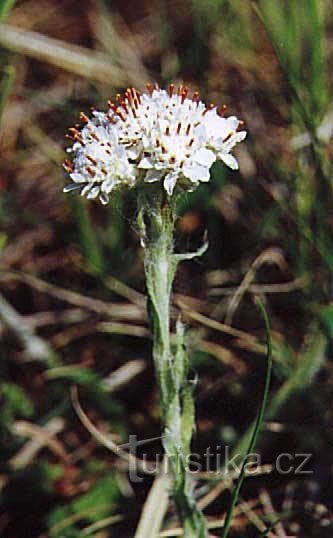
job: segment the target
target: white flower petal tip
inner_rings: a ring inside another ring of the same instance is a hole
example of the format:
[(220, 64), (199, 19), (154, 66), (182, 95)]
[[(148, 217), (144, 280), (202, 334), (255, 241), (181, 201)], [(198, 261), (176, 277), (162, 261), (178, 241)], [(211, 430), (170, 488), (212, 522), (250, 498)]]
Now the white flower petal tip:
[(238, 162), (235, 157), (230, 154), (226, 153), (220, 153), (219, 156), (220, 160), (222, 160), (227, 166), (233, 170), (237, 170), (239, 169), (239, 165)]
[(210, 169), (214, 162), (219, 160), (234, 171), (238, 169), (237, 160), (230, 154), (235, 145), (243, 141), (247, 134), (245, 130), (240, 130), (244, 124), (235, 116), (224, 117), (225, 107), (219, 112), (218, 108), (212, 105), (208, 107), (200, 100), (197, 92), (190, 95), (188, 87), (180, 86), (176, 89), (171, 83), (167, 91), (147, 84), (147, 91), (142, 94), (134, 89), (128, 89), (123, 96), (117, 95), (116, 103), (108, 102), (108, 112), (94, 111), (90, 119), (82, 112), (80, 117), (84, 124), (81, 130), (70, 128), (68, 137), (73, 140), (73, 146), (67, 150), (73, 155), (73, 162), (65, 161), (64, 166), (74, 184), (64, 187), (64, 192), (76, 191), (90, 199), (98, 198), (104, 205), (108, 203), (113, 190), (123, 188), (130, 188), (159, 181), (169, 196), (184, 190), (193, 191), (200, 182), (207, 182), (210, 178)]
[(64, 193), (68, 193), (80, 190), (82, 187), (82, 185), (77, 184), (73, 183), (71, 184), (69, 184), (64, 187), (63, 190)]

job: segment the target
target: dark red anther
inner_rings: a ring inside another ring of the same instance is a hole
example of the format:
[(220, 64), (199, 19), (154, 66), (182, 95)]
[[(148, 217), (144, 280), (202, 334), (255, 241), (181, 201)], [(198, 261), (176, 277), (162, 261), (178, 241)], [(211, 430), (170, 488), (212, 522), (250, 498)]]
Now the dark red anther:
[(208, 111), (212, 110), (215, 106), (212, 102), (211, 104), (207, 106), (207, 108), (203, 111), (202, 115), (205, 115)]
[(178, 124), (176, 133), (179, 134), (181, 129), (181, 122), (178, 123)]
[(188, 87), (185, 87), (182, 92), (181, 95), (181, 103), (183, 104), (188, 94)]
[(126, 113), (127, 115), (128, 113), (128, 108), (124, 100), (123, 102), (122, 100), (121, 105), (122, 107)]
[(110, 113), (106, 114), (107, 119), (112, 123), (114, 124), (116, 123), (116, 119), (110, 114), (108, 114)]
[(192, 98), (193, 101), (198, 101), (199, 97), (199, 92), (197, 91), (193, 93)]
[(146, 88), (149, 94), (151, 95), (153, 90), (152, 89), (152, 85), (151, 83), (147, 83), (146, 86)]
[(100, 142), (100, 139), (96, 133), (92, 131), (89, 132), (90, 135), (95, 141)]
[(69, 173), (72, 173), (73, 171), (73, 163), (70, 161), (66, 159), (63, 164), (63, 168)]
[(89, 123), (89, 119), (85, 113), (84, 112), (80, 112), (80, 119), (85, 123)]
[(188, 146), (191, 147), (192, 146), (194, 142), (194, 138), (192, 138), (189, 143)]
[(245, 124), (245, 121), (243, 120), (239, 120), (239, 125), (238, 123), (237, 131), (238, 131), (244, 128)]
[(191, 124), (188, 124), (186, 130), (186, 134), (188, 137), (191, 128)]
[(227, 109), (227, 106), (224, 104), (222, 105), (218, 108), (217, 113), (222, 117), (223, 117)]
[(92, 157), (89, 155), (87, 155), (86, 158), (95, 166), (97, 165), (97, 161)]
[(95, 176), (95, 172), (88, 166), (87, 165), (86, 169), (90, 176), (93, 177)]
[(78, 134), (79, 136), (80, 134), (80, 133), (77, 128), (73, 127), (71, 127), (67, 130), (74, 135)]
[(173, 94), (174, 90), (174, 84), (170, 84), (169, 86), (169, 90), (168, 94), (169, 92), (169, 97), (171, 98)]

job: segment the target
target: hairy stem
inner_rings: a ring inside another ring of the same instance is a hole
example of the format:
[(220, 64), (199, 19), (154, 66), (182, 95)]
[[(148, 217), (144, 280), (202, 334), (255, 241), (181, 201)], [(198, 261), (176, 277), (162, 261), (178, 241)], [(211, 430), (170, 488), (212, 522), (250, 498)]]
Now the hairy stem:
[(160, 391), (163, 426), (163, 444), (173, 477), (173, 495), (178, 513), (182, 523), (185, 538), (206, 538), (208, 534), (204, 517), (197, 507), (193, 495), (192, 486), (188, 471), (191, 439), (194, 427), (193, 383), (188, 382), (188, 361), (184, 340), (184, 329), (181, 322), (177, 321), (177, 342), (175, 346), (171, 346), (170, 333), (170, 302), (173, 282), (179, 258), (173, 251), (173, 238), (175, 219), (175, 210), (161, 192), (157, 192), (154, 197), (141, 197), (138, 221), (142, 243), (145, 251), (144, 263), (148, 296), (148, 311), (153, 337), (153, 358)]

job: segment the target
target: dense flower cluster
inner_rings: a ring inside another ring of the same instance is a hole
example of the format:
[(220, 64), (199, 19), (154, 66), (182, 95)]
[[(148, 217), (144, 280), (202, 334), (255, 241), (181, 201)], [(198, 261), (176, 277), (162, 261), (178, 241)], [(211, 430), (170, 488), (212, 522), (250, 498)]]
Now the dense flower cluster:
[(99, 198), (105, 205), (109, 200), (109, 195), (112, 190), (123, 186), (132, 187), (143, 181), (147, 183), (161, 181), (168, 195), (172, 195), (176, 186), (184, 190), (192, 190), (201, 182), (209, 181), (211, 165), (217, 160), (222, 160), (229, 168), (238, 169), (238, 162), (230, 152), (235, 145), (246, 137), (246, 131), (239, 130), (243, 123), (234, 116), (223, 118), (224, 109), (219, 111), (213, 104), (207, 107), (199, 98), (198, 92), (189, 97), (188, 88), (180, 86), (176, 92), (172, 83), (167, 91), (147, 84), (147, 92), (142, 94), (134, 89), (128, 89), (123, 97), (118, 93), (116, 103), (108, 102), (109, 110), (105, 113), (94, 110), (90, 119), (81, 112), (81, 118), (85, 125), (81, 130), (72, 127), (68, 136), (75, 142), (68, 151), (74, 154), (73, 162), (65, 161), (64, 167), (69, 173), (73, 183), (65, 187), (65, 192), (77, 189), (88, 198)]

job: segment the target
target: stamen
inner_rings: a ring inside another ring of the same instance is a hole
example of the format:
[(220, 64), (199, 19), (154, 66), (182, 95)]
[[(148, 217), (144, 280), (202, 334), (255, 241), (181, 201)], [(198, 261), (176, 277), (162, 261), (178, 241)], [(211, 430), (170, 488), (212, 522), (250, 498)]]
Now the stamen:
[(83, 122), (88, 123), (89, 123), (89, 119), (85, 113), (84, 112), (80, 112), (80, 118)]
[(181, 129), (181, 122), (178, 123), (178, 124), (176, 133), (179, 134)]
[(90, 176), (93, 177), (95, 176), (95, 172), (88, 166), (87, 165), (86, 169)]
[(165, 134), (169, 136), (170, 134), (170, 128), (171, 127), (167, 126), (165, 132)]
[(89, 155), (87, 155), (86, 158), (95, 166), (97, 165), (97, 161), (92, 157)]
[(239, 125), (238, 123), (237, 131), (238, 131), (244, 128), (245, 124), (245, 121), (243, 120), (239, 120)]
[(109, 121), (114, 124), (118, 123), (117, 122), (115, 118), (109, 113), (107, 113), (106, 116)]
[(183, 104), (188, 94), (188, 87), (185, 87), (182, 92), (181, 97), (181, 103)]
[(90, 131), (90, 135), (95, 141), (100, 142), (100, 138), (98, 136), (94, 131)]
[(73, 134), (73, 136), (78, 135), (80, 135), (80, 133), (76, 128), (72, 127), (68, 129), (69, 132)]
[(203, 111), (202, 115), (204, 116), (208, 111), (212, 110), (215, 106), (212, 102), (211, 104), (207, 106), (207, 108)]
[(66, 159), (63, 164), (63, 168), (69, 173), (72, 173), (74, 169), (73, 167), (73, 163), (70, 161)]
[(188, 137), (191, 128), (191, 124), (188, 124), (186, 130), (186, 134)]
[(191, 147), (192, 146), (194, 142), (194, 138), (192, 138), (189, 143), (188, 146), (189, 147)]
[(158, 83), (156, 81), (154, 84), (154, 88), (155, 90), (159, 90), (160, 88)]
[(193, 93), (192, 98), (193, 101), (197, 101), (199, 98), (199, 92), (197, 91)]
[(235, 133), (235, 131), (231, 131), (226, 137), (227, 138), (223, 139), (223, 143), (227, 142)]
[(122, 100), (121, 105), (122, 107), (126, 113), (127, 115), (128, 113), (128, 108), (124, 100), (123, 102)]
[(227, 106), (224, 104), (222, 105), (217, 109), (217, 113), (222, 117), (223, 117), (227, 109)]
[(171, 98), (173, 94), (174, 90), (174, 84), (170, 84), (169, 86), (169, 90), (168, 94), (169, 92), (169, 97)]
[(149, 95), (152, 95), (152, 90), (153, 92), (152, 85), (151, 83), (147, 83), (146, 86), (147, 92), (148, 90)]

